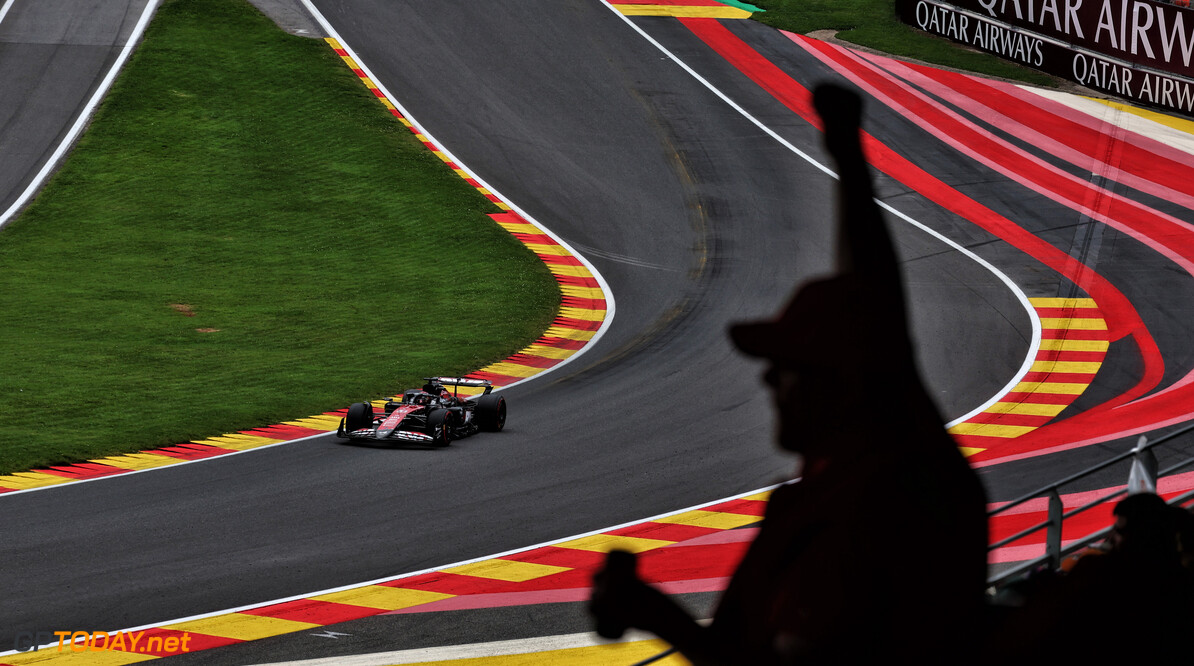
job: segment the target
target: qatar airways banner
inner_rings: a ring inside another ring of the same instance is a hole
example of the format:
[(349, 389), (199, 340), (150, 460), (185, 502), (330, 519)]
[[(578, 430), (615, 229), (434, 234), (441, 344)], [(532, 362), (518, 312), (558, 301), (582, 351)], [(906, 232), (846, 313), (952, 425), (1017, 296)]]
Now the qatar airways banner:
[(1173, 5), (1141, 0), (910, 0), (897, 0), (897, 10), (903, 22), (930, 32), (1110, 94), (1194, 115), (1194, 11)]

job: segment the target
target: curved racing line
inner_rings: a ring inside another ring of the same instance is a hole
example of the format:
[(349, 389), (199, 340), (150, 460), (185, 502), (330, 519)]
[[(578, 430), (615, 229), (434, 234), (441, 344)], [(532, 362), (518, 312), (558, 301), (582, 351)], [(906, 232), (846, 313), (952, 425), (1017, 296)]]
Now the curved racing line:
[[(615, 546), (641, 552), (644, 576), (671, 593), (719, 590), (752, 536), (766, 498), (765, 490), (564, 540), (444, 567), (136, 629), (165, 638), (190, 632), (193, 649), (203, 649), (313, 628), (377, 614), (441, 611), (584, 600), (587, 596), (588, 579), (604, 552)], [(1001, 237), (1037, 251), (1033, 255), (1087, 289), (1096, 299), (1031, 298), (1043, 331), (1030, 365), (1007, 390), (950, 428), (977, 459), (987, 446), (1008, 453), (1005, 443), (1049, 422), (1090, 383), (1112, 340), (1133, 336), (1152, 363), (1160, 364), (1160, 355), (1134, 309), (1117, 290), (1085, 266), (971, 200), (957, 201), (960, 195), (868, 136), (868, 148), (881, 170), (928, 188), (927, 196), (979, 225), (991, 224)], [(553, 238), (514, 212), (492, 216), (542, 256), (555, 257)], [(525, 357), (556, 360), (542, 351), (556, 347), (544, 344), (518, 360), (507, 360), (473, 374), (509, 385), (525, 379), (516, 368), (536, 366)], [(992, 525), (993, 539), (1039, 521), (1045, 505), (1031, 502), (999, 516)], [(996, 552), (994, 562), (1018, 561), (1040, 554), (1039, 534)], [(1095, 411), (1126, 404), (1156, 386), (1160, 376), (1150, 370), (1141, 384)], [(1194, 472), (1162, 480), (1158, 491), (1166, 495), (1194, 487)], [(1107, 516), (1091, 511), (1084, 521), (1066, 523), (1066, 540), (1090, 530), (1086, 523), (1105, 525)], [(811, 47), (821, 51), (836, 70), (848, 70), (842, 58), (867, 59), (862, 55), (828, 52), (841, 48), (820, 44)], [(597, 300), (594, 293), (568, 289), (577, 285), (560, 280), (565, 297)], [(353, 68), (394, 114), (407, 123), (361, 69)], [(164, 655), (143, 653), (114, 656), (112, 663), (127, 663)], [(674, 0), (654, 3), (664, 15), (681, 17)], [(1189, 376), (1157, 395), (1183, 393), (1194, 380)], [(1091, 492), (1062, 496), (1067, 508), (1086, 502)], [(693, 31), (704, 39), (722, 27), (710, 20)], [(950, 85), (991, 85), (969, 77), (958, 77)], [(808, 94), (802, 88), (790, 99), (758, 81), (784, 103)], [(636, 15), (649, 3), (632, 0), (617, 8), (628, 14), (626, 5), (638, 5)], [(577, 265), (547, 258), (548, 267)], [(807, 106), (796, 112), (815, 124)], [(301, 428), (312, 422), (303, 419), (286, 427)], [(429, 144), (454, 169), (453, 160)], [(560, 312), (567, 319), (578, 319), (571, 310)], [(859, 71), (842, 72), (859, 82)], [(470, 182), (490, 196), (486, 188), (475, 179)], [(1160, 251), (1167, 254), (1181, 251), (1171, 246)], [(1015, 458), (1006, 455), (987, 464)], [(1099, 308), (1105, 297), (1112, 306)], [(349, 52), (340, 53), (353, 66)], [(782, 85), (800, 87), (790, 79)], [(1136, 237), (1154, 247), (1144, 235)]]
[[(501, 211), (489, 216), (537, 255), (554, 275), (561, 293), (561, 304), (555, 320), (535, 342), (503, 360), (467, 374), (468, 378), (489, 380), (498, 391), (562, 367), (588, 349), (609, 328), (614, 316), (614, 299), (605, 280), (589, 262), (548, 229), (541, 226), (490, 187), (458, 161), (433, 138), (426, 134), (374, 79), (313, 5), (304, 3), (330, 36), (325, 40), (397, 120), (410, 129), (425, 146)], [(282, 423), (150, 450), (0, 476), (0, 495), (26, 492), (213, 458), (294, 442), (336, 431), (347, 408)], [(459, 394), (471, 396), (481, 392), (480, 388), (460, 387)], [(378, 399), (373, 405), (380, 409), (388, 399)]]
[[(1194, 414), (1194, 371), (1168, 388), (1147, 396), (1161, 382), (1164, 366), (1160, 351), (1134, 307), (1118, 289), (1090, 267), (933, 176), (870, 135), (863, 136), (874, 166), (942, 207), (994, 234), (1072, 281), (1097, 302), (1106, 320), (1110, 342), (1130, 338), (1145, 362), (1137, 385), (1092, 409), (975, 454), (970, 460), (978, 467), (1090, 445), (1186, 421)], [(1129, 236), (1165, 257), (1194, 278), (1194, 231), (1180, 220), (1077, 178), (1001, 140), (958, 115), (930, 102), (895, 75), (871, 63), (895, 63), (890, 58), (866, 57), (850, 50), (799, 35), (787, 34), (792, 41), (906, 117), (934, 133), (966, 155), (1034, 191)], [(715, 20), (688, 18), (680, 21), (708, 45), (805, 120), (816, 123), (806, 89)], [(1120, 168), (1134, 160), (1139, 164), (1154, 165), (1176, 152), (1143, 138), (1131, 143), (1118, 139), (1116, 128), (1085, 129), (1069, 114), (1030, 108), (1015, 121), (1035, 125), (1047, 120), (1061, 127), (1052, 133), (1078, 152), (1092, 148), (1089, 133), (1110, 141), (1123, 157)], [(915, 65), (891, 64), (891, 70), (910, 67), (975, 97), (999, 94), (1012, 86)], [(1138, 169), (1135, 175), (1188, 195), (1194, 189), (1193, 170), (1186, 162), (1170, 160), (1166, 169)], [(1091, 155), (1110, 178), (1119, 176), (1118, 169), (1104, 162), (1108, 155)]]
[[(468, 374), (466, 377), (491, 381), (497, 387), (508, 387), (561, 365), (572, 358), (608, 327), (612, 320), (613, 298), (599, 273), (582, 257), (560, 239), (509, 204), (478, 177), (461, 164), (441, 145), (422, 131), (386, 91), (374, 82), (366, 69), (336, 36), (325, 38), (328, 43), (365, 85), (401, 123), (410, 129), (423, 144), (457, 174), (503, 211), (489, 216), (519, 240), (543, 261), (556, 279), (562, 294), (561, 308), (554, 322), (537, 341), (508, 358)], [(332, 36), (337, 34), (313, 6), (308, 6), (312, 13)], [(481, 389), (459, 386), (461, 394), (476, 395)]]
[(1006, 440), (1020, 437), (1049, 423), (1084, 392), (1094, 380), (1110, 345), (1106, 322), (1092, 298), (1030, 298), (1041, 323), (1042, 335), (1029, 371), (1010, 390), (998, 396), (981, 411), (947, 428), (968, 458), (982, 453), (989, 448), (1001, 446)]
[[(1161, 380), (1164, 365), (1159, 349), (1136, 310), (1122, 293), (1094, 270), (920, 169), (872, 136), (865, 136), (868, 153), (879, 169), (945, 208), (993, 233), (1071, 280), (1094, 298), (1031, 298), (1044, 330), (1029, 371), (979, 413), (970, 415), (950, 428), (976, 467), (1048, 454), (1135, 434), (1188, 420), (1194, 410), (1194, 372), (1150, 396)], [(1173, 262), (1189, 275), (1194, 264), (1194, 232), (1183, 221), (1071, 176), (983, 130), (977, 124), (934, 103), (906, 82), (911, 82), (1012, 135), (1081, 166), (1095, 163), (1096, 174), (1188, 207), (1194, 199), (1194, 171), (1186, 152), (1070, 110), (1059, 103), (1016, 86), (861, 53), (798, 35), (787, 34), (792, 41), (902, 115), (969, 156), (1030, 189), (1129, 236)], [(705, 43), (806, 121), (816, 124), (808, 91), (718, 22), (691, 17), (680, 20)], [(1138, 384), (1100, 405), (1061, 422), (1053, 419), (1092, 382), (1113, 340), (1132, 339), (1145, 363)], [(993, 542), (1043, 520), (1046, 508), (1042, 499), (996, 517), (991, 526)], [(1020, 561), (1044, 554), (1043, 533), (1036, 533), (993, 552), (992, 563)], [(1110, 505), (1065, 524), (1064, 543), (1080, 538), (1109, 522)], [(1167, 499), (1194, 488), (1194, 472), (1161, 479), (1157, 491)], [(1062, 496), (1067, 510), (1123, 488), (1116, 487)], [(1190, 123), (1170, 123), (1170, 127), (1190, 128)]]
[(0, 653), (0, 666), (18, 666), (99, 654), (107, 666), (117, 666), (178, 654), (161, 650), (144, 650), (150, 638), (160, 647), (166, 641), (179, 642), (186, 637), (190, 653), (379, 615), (439, 612), (552, 603), (580, 602), (588, 599), (591, 576), (610, 549), (618, 548), (640, 553), (640, 575), (670, 593), (721, 591), (758, 529), (771, 487), (710, 503), (601, 530), (463, 562), (257, 604), (113, 632), (138, 635), (138, 647), (87, 653), (82, 641), (73, 646), (85, 655), (75, 654), (69, 645), (54, 653), (55, 643), (25, 654)]
[[(54, 151), (31, 181), (9, 208), (0, 214), (0, 228), (15, 218), (17, 212), (33, 197), (86, 126), (94, 112), (135, 48), (160, 0), (148, 0), (129, 36), (116, 59)], [(8, 0), (0, 9), (0, 22), (8, 14), (15, 0)]]

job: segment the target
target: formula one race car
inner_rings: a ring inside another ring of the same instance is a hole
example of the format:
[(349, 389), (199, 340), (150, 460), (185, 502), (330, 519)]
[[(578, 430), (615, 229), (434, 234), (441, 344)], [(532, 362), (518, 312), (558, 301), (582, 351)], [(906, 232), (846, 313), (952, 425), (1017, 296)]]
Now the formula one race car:
[[(451, 440), (466, 437), (480, 431), (500, 431), (505, 425), (507, 408), (504, 397), (492, 393), (493, 385), (490, 381), (455, 377), (427, 377), (423, 388), (404, 391), (400, 402), (391, 399), (384, 404), (384, 414), (375, 414), (372, 404), (365, 402), (352, 404), (337, 431), (338, 437), (356, 441), (393, 441), (423, 443), (447, 447)], [(460, 386), (484, 388), (484, 392), (474, 398), (459, 395)], [(454, 391), (448, 391), (447, 386), (455, 387)]]

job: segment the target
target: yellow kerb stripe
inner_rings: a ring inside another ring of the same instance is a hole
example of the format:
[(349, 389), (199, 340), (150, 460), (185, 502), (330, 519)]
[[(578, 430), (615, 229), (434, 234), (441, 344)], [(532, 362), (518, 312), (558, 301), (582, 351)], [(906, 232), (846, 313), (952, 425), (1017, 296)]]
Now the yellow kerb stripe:
[[(47, 664), (82, 664), (88, 666), (121, 666), (157, 659), (157, 655), (114, 650), (101, 651), (91, 650), (73, 653), (64, 643), (63, 652), (58, 652), (57, 644), (50, 648), (3, 657), (3, 663), (15, 666), (22, 666), (26, 664), (37, 664), (43, 666)], [(138, 643), (139, 647), (144, 645), (148, 637), (143, 637)]]
[(603, 535), (594, 535), (557, 544), (556, 547), (598, 552), (607, 552), (618, 549), (636, 553), (651, 550), (672, 544), (674, 542), (625, 536)]
[(591, 340), (595, 333), (594, 331), (587, 331), (557, 326), (551, 326), (543, 334), (544, 337), (556, 337), (570, 340), (583, 341)]
[(352, 605), (385, 610), (398, 610), (450, 598), (456, 595), (419, 590), (398, 588), (376, 585), (370, 585), (363, 587), (311, 597), (312, 600)]
[(962, 423), (947, 430), (952, 434), (961, 435), (975, 435), (1004, 438), (1015, 438), (1032, 431), (1035, 427), (974, 423)]
[(1040, 349), (1048, 351), (1071, 351), (1094, 352), (1106, 352), (1109, 347), (1109, 341), (1103, 340), (1079, 340), (1057, 339), (1045, 339), (1041, 341)]
[(589, 321), (601, 321), (605, 319), (606, 310), (601, 310), (570, 307), (560, 307), (559, 317)]
[(1041, 321), (1042, 328), (1047, 329), (1099, 330), (1107, 330), (1105, 320), (1098, 318), (1042, 318)]
[(556, 275), (576, 277), (593, 278), (591, 272), (583, 266), (562, 264), (547, 264), (549, 271)]
[(501, 559), (495, 559), (486, 561), (463, 565), (442, 570), (443, 572), (512, 582), (523, 582), (571, 570), (563, 567)]
[(298, 420), (285, 422), (283, 424), (310, 428), (318, 430), (335, 430), (339, 425), (341, 416), (317, 415)]
[(164, 466), (181, 462), (181, 459), (155, 454), (142, 454), (138, 453), (91, 460), (92, 462), (130, 470), (138, 470)]
[(734, 7), (657, 5), (637, 5), (613, 4), (614, 8), (623, 14), (629, 16), (667, 16), (681, 18), (687, 17), (698, 18), (737, 19), (745, 19), (751, 17), (751, 12)]
[(1194, 133), (1194, 122), (1168, 114), (1135, 107), (1131, 105), (1108, 100), (1086, 97), (1090, 100), (1118, 110), (1124, 113), (1132, 114), (1187, 133)]
[(569, 285), (561, 285), (560, 288), (562, 294), (566, 296), (581, 298), (604, 299), (606, 294), (600, 288), (592, 287), (584, 287)]
[(998, 402), (984, 411), (991, 413), (997, 413), (1036, 416), (1045, 416), (1050, 417), (1055, 416), (1063, 411), (1067, 405), (1040, 403), (1026, 403)]
[(553, 244), (529, 243), (524, 244), (534, 252), (541, 255), (560, 256), (571, 256), (570, 252), (562, 246)]
[(695, 510), (676, 515), (657, 519), (652, 522), (688, 525), (722, 530), (735, 528), (760, 522), (762, 518), (758, 516), (699, 510)]
[(0, 486), (14, 490), (20, 490), (59, 484), (73, 481), (74, 479), (41, 472), (19, 472), (12, 475), (0, 476)]
[(1089, 374), (1096, 374), (1102, 365), (1098, 362), (1080, 362), (1058, 361), (1035, 361), (1031, 367), (1030, 372), (1047, 372)]
[(1088, 388), (1089, 384), (1046, 382), (1022, 382), (1012, 389), (1012, 392), (1031, 393), (1037, 392), (1041, 393), (1054, 394), (1080, 395)]
[(162, 627), (166, 629), (196, 633), (248, 641), (320, 627), (322, 625), (317, 624), (239, 613), (233, 613), (224, 615), (179, 623)]
[(1029, 300), (1032, 305), (1039, 308), (1096, 308), (1097, 306), (1094, 300), (1089, 298), (1030, 298)]
[(520, 353), (546, 358), (562, 360), (575, 354), (576, 350), (540, 345), (536, 344), (523, 349)]
[(516, 223), (499, 221), (498, 224), (508, 231), (512, 233), (542, 234), (542, 230), (529, 223)]
[(229, 449), (240, 450), (244, 450), (281, 442), (285, 440), (236, 433), (209, 438), (195, 443)]
[(485, 367), (480, 371), (522, 378), (530, 377), (544, 371), (540, 368), (507, 362), (498, 362)]

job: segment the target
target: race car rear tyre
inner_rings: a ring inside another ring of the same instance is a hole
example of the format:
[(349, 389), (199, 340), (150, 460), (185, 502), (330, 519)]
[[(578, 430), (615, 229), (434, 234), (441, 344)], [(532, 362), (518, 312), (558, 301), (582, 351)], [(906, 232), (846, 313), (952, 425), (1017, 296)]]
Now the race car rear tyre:
[(346, 432), (352, 432), (364, 428), (370, 428), (373, 424), (373, 406), (369, 403), (355, 403), (350, 406), (345, 418), (344, 427)]
[(428, 414), (427, 419), (427, 434), (433, 437), (433, 444), (440, 447), (444, 447), (449, 446), (451, 437), (450, 419), (451, 413), (448, 409), (435, 409)]
[(506, 421), (507, 407), (503, 396), (492, 394), (486, 394), (478, 398), (475, 415), (479, 428), (484, 431), (495, 432), (502, 430)]

